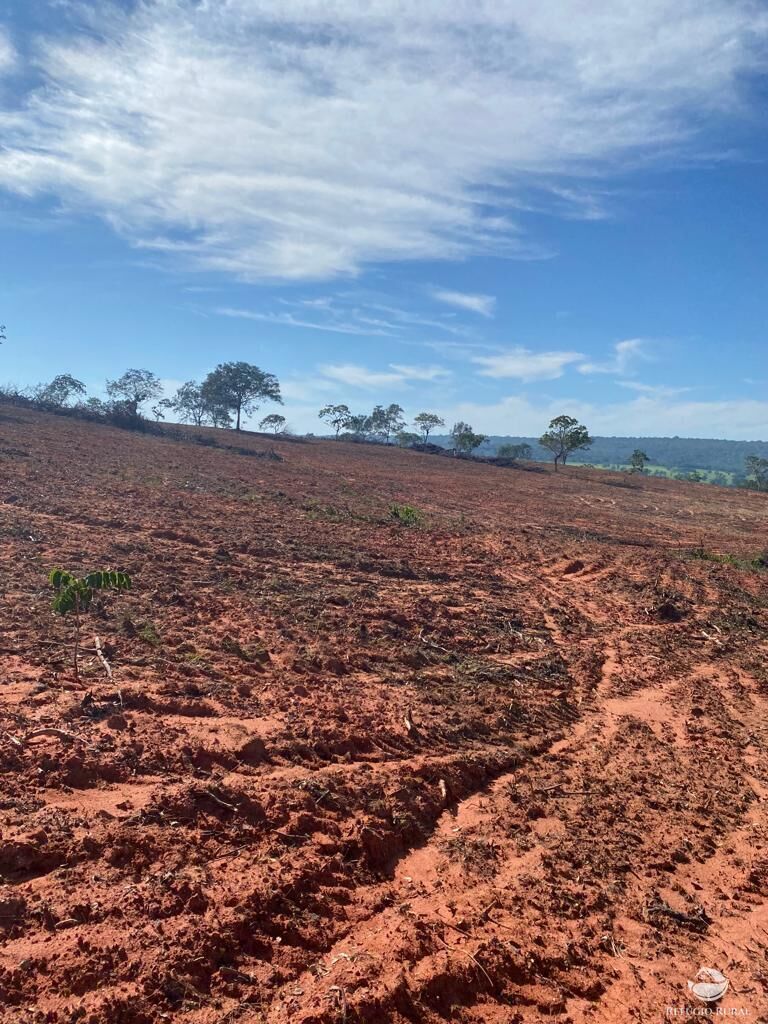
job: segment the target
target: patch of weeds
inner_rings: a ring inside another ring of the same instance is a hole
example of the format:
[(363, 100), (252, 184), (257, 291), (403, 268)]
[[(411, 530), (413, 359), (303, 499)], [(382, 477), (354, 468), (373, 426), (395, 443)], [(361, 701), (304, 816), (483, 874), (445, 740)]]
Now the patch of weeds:
[(157, 646), (161, 645), (162, 641), (161, 637), (154, 623), (148, 621), (138, 629), (137, 634), (140, 639), (151, 646)]
[(709, 551), (701, 544), (687, 553), (687, 557), (691, 559), (730, 565), (738, 569), (758, 571), (768, 569), (768, 551), (751, 558), (741, 558), (729, 553), (721, 553)]
[(301, 509), (308, 513), (308, 518), (315, 520), (320, 519), (327, 519), (334, 522), (343, 521), (347, 516), (333, 505), (320, 503), (309, 498), (300, 505)]
[(194, 665), (205, 663), (205, 654), (198, 651), (185, 651), (183, 654), (183, 659), (184, 661)]
[(389, 510), (390, 518), (400, 525), (410, 527), (414, 527), (420, 525), (423, 520), (423, 515), (419, 510), (412, 506), (405, 504), (399, 504), (395, 503), (391, 505)]

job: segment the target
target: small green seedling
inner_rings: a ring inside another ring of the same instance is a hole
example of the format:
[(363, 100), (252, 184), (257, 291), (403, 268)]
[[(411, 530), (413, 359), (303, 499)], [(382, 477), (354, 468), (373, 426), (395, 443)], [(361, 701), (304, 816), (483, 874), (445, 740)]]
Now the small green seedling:
[(49, 575), (49, 581), (55, 592), (52, 606), (54, 611), (64, 616), (73, 614), (75, 622), (75, 633), (73, 659), (75, 679), (79, 681), (78, 659), (80, 645), (81, 615), (89, 609), (96, 591), (105, 590), (125, 591), (131, 588), (131, 579), (127, 573), (118, 571), (95, 571), (81, 578), (61, 569), (54, 569)]
[(421, 522), (422, 518), (421, 512), (412, 506), (408, 505), (394, 504), (390, 506), (390, 515), (393, 520), (401, 525), (408, 526), (416, 526)]

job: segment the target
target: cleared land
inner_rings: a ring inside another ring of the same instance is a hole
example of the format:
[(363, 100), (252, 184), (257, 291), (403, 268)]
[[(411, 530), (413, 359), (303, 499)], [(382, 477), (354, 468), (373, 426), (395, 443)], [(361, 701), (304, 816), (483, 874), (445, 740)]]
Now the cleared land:
[[(689, 1005), (687, 982), (703, 964), (726, 972), (732, 986), (722, 1003), (760, 1021), (768, 1014), (768, 575), (748, 563), (767, 547), (768, 499), (765, 495), (576, 469), (558, 473), (502, 469), (378, 447), (277, 441), (282, 462), (265, 459), (266, 439), (215, 434), (244, 453), (149, 437), (8, 408), (0, 408), (0, 1021), (65, 1024), (414, 1022), (659, 1021), (665, 1007)], [(80, 687), (69, 668), (70, 623), (52, 616), (46, 574), (57, 564), (76, 571), (115, 566), (133, 574), (134, 591), (104, 600), (87, 621)], [(409, 529), (390, 520), (393, 501), (417, 506), (424, 522)], [(735, 565), (693, 556), (695, 550), (738, 560)], [(94, 652), (99, 636), (113, 679)]]

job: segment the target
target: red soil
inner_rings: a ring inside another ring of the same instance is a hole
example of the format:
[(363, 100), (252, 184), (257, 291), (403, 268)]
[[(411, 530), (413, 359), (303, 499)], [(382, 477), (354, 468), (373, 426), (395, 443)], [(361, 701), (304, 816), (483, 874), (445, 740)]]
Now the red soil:
[[(278, 441), (282, 462), (161, 438), (146, 437), (6, 407), (0, 410), (0, 1021), (92, 1024), (410, 1022), (659, 1021), (667, 1008), (700, 1007), (686, 987), (702, 965), (722, 970), (732, 984), (721, 1005), (753, 1021), (768, 1019), (768, 572), (690, 557), (693, 548), (750, 558), (767, 547), (768, 497), (752, 493), (575, 469), (558, 473), (502, 469), (378, 447)], [(88, 617), (79, 686), (69, 666), (70, 623), (52, 615), (46, 573), (58, 565), (77, 571), (114, 566), (133, 574), (133, 592), (105, 599)], [(419, 527), (401, 527), (388, 516), (393, 501), (412, 503), (425, 514)], [(217, 433), (218, 441), (263, 454), (265, 439)], [(113, 680), (95, 654), (93, 635), (101, 638)]]

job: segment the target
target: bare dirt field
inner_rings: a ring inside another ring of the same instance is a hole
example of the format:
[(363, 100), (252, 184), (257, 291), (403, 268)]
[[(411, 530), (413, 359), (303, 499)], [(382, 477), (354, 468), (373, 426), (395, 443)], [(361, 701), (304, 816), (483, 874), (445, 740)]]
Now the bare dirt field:
[[(505, 469), (374, 446), (277, 440), (273, 461), (266, 438), (215, 432), (222, 450), (3, 407), (0, 411), (0, 1021), (55, 1024), (242, 1024), (605, 1022), (650, 1021), (705, 1008), (687, 989), (700, 967), (718, 968), (731, 982), (720, 1008), (750, 1021), (768, 1020), (768, 572), (748, 563), (768, 547), (768, 495), (572, 468), (559, 473)], [(58, 565), (77, 572), (117, 567), (134, 577), (130, 594), (106, 596), (86, 618), (79, 685), (71, 669), (72, 623), (52, 613), (47, 573)], [(424, 517), (410, 528), (391, 519), (392, 502), (412, 504)], [(695, 556), (734, 555), (735, 564)], [(95, 651), (98, 637), (113, 678)]]

